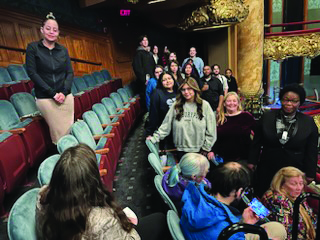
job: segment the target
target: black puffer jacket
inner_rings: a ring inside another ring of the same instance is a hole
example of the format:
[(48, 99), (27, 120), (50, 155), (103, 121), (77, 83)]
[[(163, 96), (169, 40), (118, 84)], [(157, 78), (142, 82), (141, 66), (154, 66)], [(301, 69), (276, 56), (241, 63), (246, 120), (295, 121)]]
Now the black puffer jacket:
[(150, 78), (155, 76), (154, 75), (155, 62), (151, 53), (147, 51), (142, 47), (141, 46), (137, 48), (136, 56), (135, 54), (132, 64), (133, 68), (133, 69), (138, 81), (143, 83), (144, 84), (145, 84), (146, 78), (146, 74), (150, 74)]

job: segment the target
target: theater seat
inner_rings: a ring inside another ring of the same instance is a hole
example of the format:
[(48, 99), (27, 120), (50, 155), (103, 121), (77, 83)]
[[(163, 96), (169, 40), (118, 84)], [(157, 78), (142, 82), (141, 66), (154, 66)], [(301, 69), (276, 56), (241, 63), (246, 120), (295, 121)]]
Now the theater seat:
[(10, 240), (33, 240), (37, 239), (36, 230), (36, 218), (35, 216), (36, 212), (36, 208), (37, 198), (40, 188), (34, 188), (24, 193), (14, 204), (10, 212), (7, 225), (8, 235)]
[(99, 90), (97, 88), (91, 87), (88, 86), (83, 78), (79, 77), (74, 77), (74, 83), (79, 93), (80, 91), (89, 94), (91, 104), (97, 103), (100, 102)]
[(19, 117), (17, 113), (12, 104), (8, 101), (4, 100), (0, 100), (0, 132), (10, 132), (19, 134), (21, 136), (26, 147), (29, 158), (29, 163), (31, 167), (37, 162), (41, 160), (46, 152), (46, 145), (43, 133), (39, 126), (38, 122), (34, 121), (30, 118), (20, 121)]
[(81, 118), (82, 113), (91, 109), (92, 104), (91, 99), (89, 92), (90, 91), (85, 91), (79, 90), (79, 89), (76, 84), (76, 78), (74, 78), (74, 82), (73, 80), (71, 91), (75, 98), (79, 99), (79, 100), (81, 104), (81, 108), (82, 112), (80, 116)]
[(180, 219), (176, 212), (172, 210), (168, 210), (167, 215), (167, 222), (169, 230), (173, 239), (174, 240), (185, 240), (184, 236), (180, 227)]
[(113, 78), (109, 72), (108, 70), (104, 69), (100, 71), (104, 77), (106, 81), (107, 80), (112, 80), (112, 82), (114, 86), (114, 91), (115, 91), (120, 88), (122, 87), (122, 79), (117, 77), (115, 77)]
[[(75, 83), (72, 83), (71, 90), (71, 92), (74, 97), (74, 114), (75, 120), (80, 119), (82, 115), (82, 114), (84, 111), (82, 110), (81, 99), (81, 93), (78, 93), (78, 92), (75, 85), (73, 84)], [(89, 106), (88, 111), (90, 108)]]
[(100, 85), (103, 89), (103, 97), (109, 97), (110, 93), (114, 91), (114, 89), (112, 89), (112, 82), (104, 79), (103, 75), (99, 72), (94, 72), (91, 74), (96, 81), (98, 85)]
[(28, 155), (23, 141), (20, 135), (16, 134), (12, 134), (8, 132), (3, 132), (5, 133), (0, 133), (0, 176), (3, 183), (0, 187), (8, 193), (12, 192), (23, 180), (25, 178), (27, 171), (29, 167), (28, 159)]
[(154, 153), (149, 153), (148, 158), (148, 160), (151, 165), (155, 171), (158, 175), (162, 176), (164, 175), (164, 171), (169, 169), (163, 169), (163, 168), (159, 160)]
[(154, 179), (154, 183), (157, 190), (164, 201), (169, 207), (172, 210), (178, 214), (178, 212), (174, 204), (166, 193), (163, 189), (162, 184), (162, 176), (158, 175), (156, 175)]
[[(88, 74), (84, 74), (82, 77), (84, 80), (86, 84), (91, 90), (92, 91), (96, 91), (98, 94), (98, 101), (99, 103), (105, 94), (103, 91), (103, 87), (101, 87), (101, 85), (97, 83), (93, 76), (92, 76)], [(96, 103), (95, 101), (94, 103)]]
[[(157, 143), (152, 143), (151, 140), (146, 140), (145, 142), (150, 152), (154, 154), (160, 164), (160, 157), (159, 152), (160, 152), (159, 148), (159, 144)], [(167, 155), (167, 159), (166, 166), (175, 166), (176, 164), (175, 158), (171, 152), (167, 152), (166, 155)], [(164, 152), (166, 152), (166, 150), (161, 150)], [(165, 167), (164, 169), (166, 169)]]
[(56, 164), (60, 158), (60, 156), (59, 154), (55, 154), (45, 159), (40, 165), (38, 170), (38, 174), (37, 176), (40, 186), (47, 185), (49, 184), (52, 176), (53, 171), (56, 165)]
[(114, 92), (110, 94), (110, 97), (113, 101), (117, 109), (118, 110), (122, 110), (122, 109), (129, 114), (132, 124), (134, 124), (136, 117), (135, 111), (134, 107), (131, 107), (131, 104), (126, 102), (126, 103), (123, 102), (119, 94)]
[(27, 74), (27, 73), (23, 66), (22, 65), (18, 65), (12, 64), (13, 65), (9, 65), (7, 68), (12, 80), (18, 82), (22, 82), (20, 83), (24, 84), (26, 90), (30, 93), (34, 85), (33, 83)]
[(10, 75), (6, 68), (0, 67), (0, 86), (1, 84), (0, 91), (0, 99), (7, 100), (9, 100), (10, 97), (13, 93), (18, 92), (25, 92), (26, 90), (23, 84), (19, 82), (16, 82), (12, 80)]
[(123, 88), (121, 88), (117, 90), (117, 92), (120, 96), (122, 100), (123, 103), (125, 104), (129, 103), (131, 108), (132, 107), (133, 107), (135, 112), (136, 118), (136, 119), (140, 116), (142, 112), (141, 111), (140, 100), (138, 99), (133, 98), (129, 98), (129, 97), (126, 90)]
[(0, 187), (1, 185), (0, 190), (0, 218), (5, 215), (5, 210), (3, 204), (5, 193), (4, 189), (3, 188), (4, 183), (3, 182), (1, 178), (1, 175), (0, 178)]

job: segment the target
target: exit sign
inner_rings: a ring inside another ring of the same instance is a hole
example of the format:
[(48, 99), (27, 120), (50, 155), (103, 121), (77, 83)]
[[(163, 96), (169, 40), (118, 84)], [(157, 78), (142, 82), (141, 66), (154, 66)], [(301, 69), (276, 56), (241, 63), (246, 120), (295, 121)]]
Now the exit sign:
[(130, 14), (131, 10), (127, 10), (121, 9), (120, 12), (120, 16), (130, 16)]

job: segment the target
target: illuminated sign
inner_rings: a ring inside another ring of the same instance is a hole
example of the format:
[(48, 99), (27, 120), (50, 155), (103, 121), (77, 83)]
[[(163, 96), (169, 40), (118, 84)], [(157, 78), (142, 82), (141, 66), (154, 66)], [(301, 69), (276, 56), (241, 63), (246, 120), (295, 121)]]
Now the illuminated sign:
[(130, 14), (131, 10), (127, 10), (121, 9), (120, 12), (120, 16), (130, 16)]

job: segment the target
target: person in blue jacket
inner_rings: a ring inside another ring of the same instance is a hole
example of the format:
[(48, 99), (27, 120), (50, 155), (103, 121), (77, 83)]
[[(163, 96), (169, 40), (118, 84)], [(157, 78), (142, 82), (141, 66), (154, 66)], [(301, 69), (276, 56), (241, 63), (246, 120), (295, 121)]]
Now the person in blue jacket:
[[(215, 169), (211, 180), (212, 186), (209, 194), (205, 191), (203, 183), (198, 189), (194, 183), (190, 182), (184, 192), (182, 199), (183, 208), (180, 223), (182, 231), (186, 239), (198, 240), (207, 239), (214, 240), (218, 238), (223, 229), (235, 223), (239, 222), (249, 224), (256, 224), (259, 219), (254, 213), (250, 207), (246, 208), (241, 215), (239, 211), (230, 205), (240, 200), (243, 190), (250, 185), (250, 174), (247, 168), (240, 164), (235, 162), (229, 162)], [(286, 239), (286, 233), (284, 228), (280, 223), (273, 222), (264, 224), (270, 239)], [(240, 232), (233, 235), (229, 239), (235, 240), (244, 239), (250, 239), (251, 235)]]
[(151, 99), (150, 99), (152, 94), (154, 90), (155, 89), (156, 89), (160, 75), (163, 73), (163, 67), (159, 65), (158, 64), (155, 68), (154, 75), (155, 76), (154, 78), (150, 78), (147, 84), (146, 89), (146, 104), (148, 112), (150, 111), (150, 103)]

